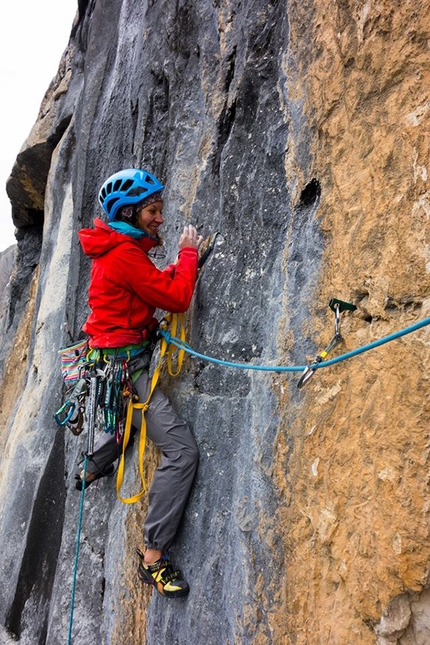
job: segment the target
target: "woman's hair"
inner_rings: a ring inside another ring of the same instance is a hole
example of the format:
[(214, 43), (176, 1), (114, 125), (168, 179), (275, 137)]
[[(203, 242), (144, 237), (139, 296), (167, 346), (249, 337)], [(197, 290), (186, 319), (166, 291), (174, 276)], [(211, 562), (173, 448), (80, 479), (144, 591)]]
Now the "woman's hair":
[(128, 206), (121, 207), (116, 218), (117, 221), (122, 221), (130, 224), (135, 227), (137, 220), (137, 214), (140, 209), (138, 205), (128, 205)]

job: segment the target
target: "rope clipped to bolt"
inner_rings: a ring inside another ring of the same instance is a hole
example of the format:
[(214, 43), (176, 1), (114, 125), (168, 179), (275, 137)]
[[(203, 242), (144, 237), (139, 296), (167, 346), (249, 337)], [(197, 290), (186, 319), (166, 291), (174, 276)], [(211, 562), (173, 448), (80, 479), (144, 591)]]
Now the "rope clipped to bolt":
[[(342, 339), (338, 330), (325, 350), (318, 355), (310, 364), (306, 365), (287, 366), (259, 365), (221, 360), (205, 354), (196, 351), (192, 348), (183, 340), (174, 336), (169, 330), (161, 329), (159, 333), (165, 339), (166, 343), (171, 344), (194, 357), (219, 365), (238, 369), (262, 371), (279, 373), (290, 372), (303, 372), (301, 380), (298, 386), (301, 387), (308, 381), (313, 374), (315, 370), (328, 367), (352, 358), (416, 331), (430, 324), (430, 318), (426, 318), (412, 325), (380, 339), (329, 360), (323, 360), (327, 355)], [(339, 302), (334, 299), (329, 302)], [(337, 309), (336, 316), (340, 313)]]

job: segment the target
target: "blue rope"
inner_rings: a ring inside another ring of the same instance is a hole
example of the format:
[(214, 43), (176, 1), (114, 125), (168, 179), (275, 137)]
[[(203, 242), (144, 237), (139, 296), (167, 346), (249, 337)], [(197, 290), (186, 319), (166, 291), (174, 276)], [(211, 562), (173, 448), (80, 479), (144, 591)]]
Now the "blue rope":
[[(279, 372), (288, 372), (303, 371), (307, 366), (265, 366), (225, 361), (208, 356), (195, 351), (186, 343), (175, 337), (172, 337), (168, 331), (160, 329), (160, 333), (164, 338), (168, 344), (172, 344), (179, 349), (182, 349), (193, 356), (217, 364), (229, 367), (252, 370)], [(351, 358), (387, 343), (417, 330), (425, 326), (430, 324), (430, 318), (426, 318), (420, 322), (361, 347), (332, 359), (327, 361), (323, 361), (317, 364), (312, 364), (312, 368), (318, 368), (327, 367)]]
[(80, 543), (82, 525), (85, 491), (85, 485), (87, 470), (88, 456), (85, 454), (82, 479), (83, 483), (80, 502), (80, 506), (76, 544), (73, 578), (70, 614), (68, 638), (68, 645), (71, 645), (72, 639), (72, 632), (74, 608), (76, 586)]

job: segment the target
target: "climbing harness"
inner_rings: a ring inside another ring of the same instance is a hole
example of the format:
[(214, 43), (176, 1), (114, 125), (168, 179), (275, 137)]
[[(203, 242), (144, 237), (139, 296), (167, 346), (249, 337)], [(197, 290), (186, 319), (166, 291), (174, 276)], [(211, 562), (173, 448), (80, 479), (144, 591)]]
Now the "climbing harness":
[[(120, 445), (127, 431), (126, 444), (130, 438), (132, 411), (137, 405), (137, 397), (128, 368), (128, 363), (133, 352), (144, 351), (149, 345), (149, 340), (140, 346), (129, 346), (122, 351), (116, 350), (106, 350), (102, 353), (98, 350), (88, 350), (85, 360), (80, 366), (80, 378), (71, 391), (65, 402), (54, 415), (54, 419), (59, 426), (68, 426), (74, 434), (80, 434), (83, 427), (83, 419), (85, 415), (87, 426), (87, 445), (85, 454), (89, 459), (93, 458), (96, 429), (116, 435), (116, 441)], [(141, 449), (140, 455), (144, 456)], [(121, 465), (123, 475), (123, 463)]]
[(343, 341), (340, 331), (340, 315), (344, 310), (355, 311), (357, 306), (347, 302), (332, 298), (329, 302), (329, 306), (335, 314), (335, 328), (333, 337), (325, 349), (315, 357), (311, 364), (306, 367), (297, 385), (300, 390), (311, 378), (313, 376), (318, 365), (327, 358), (328, 354), (339, 344)]
[[(119, 444), (122, 435), (121, 420), (125, 417), (124, 398), (134, 395), (133, 385), (128, 369), (128, 362), (132, 355), (132, 350), (127, 348), (122, 354), (115, 350), (104, 350), (102, 355), (99, 350), (87, 348), (85, 361), (81, 361), (79, 368), (79, 378), (74, 386), (68, 389), (65, 402), (54, 414), (54, 418), (58, 426), (68, 426), (76, 435), (76, 425), (81, 430), (81, 420), (86, 409), (86, 417), (104, 429), (104, 431), (116, 435)], [(96, 407), (102, 409), (102, 414), (97, 416)], [(146, 344), (137, 346), (141, 353)]]

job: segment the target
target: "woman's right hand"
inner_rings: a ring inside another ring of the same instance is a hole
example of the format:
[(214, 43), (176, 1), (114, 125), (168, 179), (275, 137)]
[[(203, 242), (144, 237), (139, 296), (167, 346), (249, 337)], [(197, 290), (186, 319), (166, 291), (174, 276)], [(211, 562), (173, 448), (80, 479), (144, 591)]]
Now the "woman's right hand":
[(187, 247), (190, 247), (198, 249), (200, 245), (203, 240), (203, 236), (199, 235), (196, 229), (193, 225), (186, 225), (184, 229), (179, 241), (178, 245), (180, 250)]

